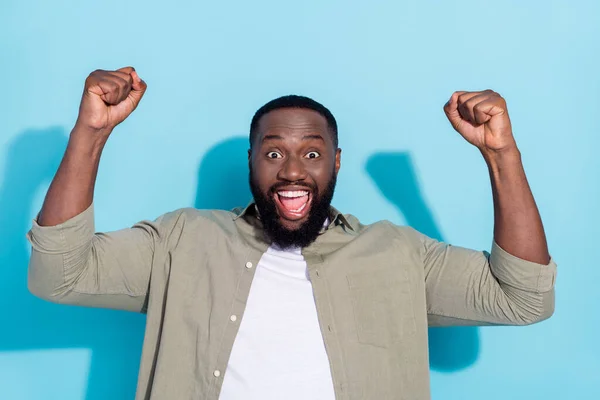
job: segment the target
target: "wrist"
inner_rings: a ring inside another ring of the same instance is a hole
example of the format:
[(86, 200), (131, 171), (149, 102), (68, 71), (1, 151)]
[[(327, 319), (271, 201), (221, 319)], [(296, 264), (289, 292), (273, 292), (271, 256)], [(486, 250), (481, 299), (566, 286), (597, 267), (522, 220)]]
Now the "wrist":
[(483, 157), (486, 163), (490, 168), (499, 167), (503, 167), (513, 165), (521, 165), (521, 154), (519, 149), (514, 145), (498, 150), (484, 149), (480, 149)]
[(80, 126), (76, 124), (71, 133), (69, 138), (68, 147), (69, 148), (77, 153), (93, 158), (99, 157), (106, 143), (111, 132), (109, 131), (96, 130)]

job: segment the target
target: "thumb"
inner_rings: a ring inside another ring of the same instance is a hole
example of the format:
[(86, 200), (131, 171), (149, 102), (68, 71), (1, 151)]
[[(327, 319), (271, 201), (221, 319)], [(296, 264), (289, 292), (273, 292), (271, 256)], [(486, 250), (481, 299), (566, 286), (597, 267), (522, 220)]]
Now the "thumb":
[(454, 92), (448, 101), (444, 106), (444, 111), (449, 121), (454, 129), (458, 131), (463, 122), (464, 122), (458, 110), (458, 98), (461, 94), (466, 92)]
[(136, 71), (132, 71), (131, 74), (133, 80), (132, 84), (132, 88), (127, 98), (132, 102), (134, 110), (141, 100), (147, 88), (147, 84), (140, 78)]

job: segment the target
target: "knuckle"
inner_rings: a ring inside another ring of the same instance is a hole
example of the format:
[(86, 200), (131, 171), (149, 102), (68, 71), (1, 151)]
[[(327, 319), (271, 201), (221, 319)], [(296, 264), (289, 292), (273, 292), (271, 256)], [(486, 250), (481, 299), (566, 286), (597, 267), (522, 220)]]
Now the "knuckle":
[(88, 82), (96, 78), (101, 71), (102, 70), (94, 70), (87, 76), (86, 81), (87, 82)]
[(470, 98), (470, 96), (472, 92), (464, 92), (460, 94), (459, 93), (458, 99), (459, 103), (467, 103)]
[(106, 71), (99, 69), (95, 69), (89, 76), (90, 78), (94, 78), (103, 76), (106, 72)]

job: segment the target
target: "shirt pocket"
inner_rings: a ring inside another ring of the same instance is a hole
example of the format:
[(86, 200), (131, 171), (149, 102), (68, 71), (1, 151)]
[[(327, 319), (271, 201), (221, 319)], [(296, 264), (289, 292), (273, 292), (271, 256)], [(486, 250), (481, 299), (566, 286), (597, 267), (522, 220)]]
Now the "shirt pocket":
[(358, 342), (383, 347), (387, 347), (391, 344), (414, 334), (416, 329), (410, 282), (404, 271), (400, 269), (392, 270), (381, 270), (347, 274), (347, 278), (358, 338)]

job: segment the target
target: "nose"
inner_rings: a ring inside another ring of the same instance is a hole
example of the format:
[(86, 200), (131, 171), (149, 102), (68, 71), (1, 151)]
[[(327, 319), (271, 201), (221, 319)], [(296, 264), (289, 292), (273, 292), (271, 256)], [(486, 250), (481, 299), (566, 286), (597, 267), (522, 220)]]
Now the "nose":
[(307, 178), (307, 173), (305, 168), (303, 162), (296, 157), (289, 157), (283, 164), (281, 169), (279, 171), (277, 177), (278, 179), (287, 181), (292, 182), (301, 181)]

